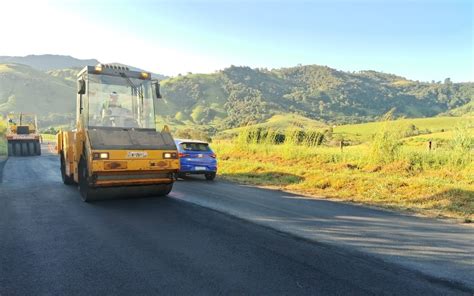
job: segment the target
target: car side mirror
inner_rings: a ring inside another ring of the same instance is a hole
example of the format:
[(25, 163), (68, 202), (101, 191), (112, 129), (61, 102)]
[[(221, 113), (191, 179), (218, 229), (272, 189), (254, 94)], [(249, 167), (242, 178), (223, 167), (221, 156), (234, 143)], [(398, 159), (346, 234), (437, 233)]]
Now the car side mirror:
[(86, 85), (85, 80), (81, 78), (77, 82), (77, 88), (78, 92), (77, 93), (82, 95), (85, 94), (86, 89)]
[(158, 83), (157, 81), (153, 83), (154, 92), (155, 98), (160, 99), (162, 98), (160, 91), (160, 86), (159, 81)]

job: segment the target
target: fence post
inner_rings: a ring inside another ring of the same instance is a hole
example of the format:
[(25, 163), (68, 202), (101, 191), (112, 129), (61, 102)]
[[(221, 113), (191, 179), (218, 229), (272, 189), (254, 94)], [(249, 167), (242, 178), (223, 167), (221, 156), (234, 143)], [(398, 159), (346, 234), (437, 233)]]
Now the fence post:
[(341, 140), (340, 142), (340, 146), (341, 154), (343, 152), (344, 140)]
[(432, 149), (432, 142), (431, 139), (428, 143), (428, 148), (430, 152)]

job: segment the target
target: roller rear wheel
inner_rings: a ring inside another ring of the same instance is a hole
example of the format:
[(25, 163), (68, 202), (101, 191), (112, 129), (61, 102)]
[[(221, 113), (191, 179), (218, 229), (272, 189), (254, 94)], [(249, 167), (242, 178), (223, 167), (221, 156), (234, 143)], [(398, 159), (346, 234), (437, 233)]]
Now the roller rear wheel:
[(28, 143), (26, 142), (22, 142), (21, 144), (20, 142), (21, 148), (21, 156), (28, 156), (30, 155), (28, 149)]
[(36, 155), (35, 146), (35, 142), (29, 142), (27, 143), (28, 147), (28, 155), (31, 156)]
[(38, 141), (34, 143), (34, 147), (35, 153), (33, 154), (40, 156), (41, 154), (41, 145), (39, 141)]
[(66, 164), (64, 158), (64, 157), (61, 153), (61, 162), (60, 166), (61, 172), (61, 176), (64, 184), (69, 185), (75, 184), (72, 173), (70, 176), (66, 175)]
[(13, 156), (14, 154), (14, 144), (10, 142), (8, 144), (8, 156)]
[(16, 156), (21, 156), (21, 144), (19, 143), (14, 143), (13, 146), (14, 146), (13, 151), (13, 155)]

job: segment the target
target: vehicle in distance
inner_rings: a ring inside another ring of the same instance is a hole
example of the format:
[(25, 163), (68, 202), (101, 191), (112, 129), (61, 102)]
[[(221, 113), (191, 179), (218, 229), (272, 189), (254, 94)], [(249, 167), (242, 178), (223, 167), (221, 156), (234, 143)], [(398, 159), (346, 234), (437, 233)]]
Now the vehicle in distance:
[(77, 183), (83, 200), (87, 201), (123, 197), (164, 196), (171, 191), (179, 165), (176, 146), (166, 125), (161, 132), (156, 129), (155, 114), (157, 99), (161, 98), (158, 81), (152, 81), (150, 72), (133, 71), (121, 66), (100, 64), (96, 66), (88, 66), (78, 73), (76, 107), (76, 129), (72, 131), (63, 131), (58, 134), (58, 151), (63, 182), (68, 185)]
[(175, 142), (178, 149), (178, 154), (180, 162), (180, 170), (178, 174), (181, 178), (189, 174), (199, 174), (204, 175), (207, 180), (214, 180), (217, 172), (217, 165), (216, 154), (212, 150), (207, 142), (198, 140), (180, 139), (175, 139)]
[(8, 156), (32, 156), (41, 154), (40, 137), (38, 130), (37, 119), (36, 114), (16, 113), (11, 113), (6, 116), (8, 117), (6, 137), (8, 145)]

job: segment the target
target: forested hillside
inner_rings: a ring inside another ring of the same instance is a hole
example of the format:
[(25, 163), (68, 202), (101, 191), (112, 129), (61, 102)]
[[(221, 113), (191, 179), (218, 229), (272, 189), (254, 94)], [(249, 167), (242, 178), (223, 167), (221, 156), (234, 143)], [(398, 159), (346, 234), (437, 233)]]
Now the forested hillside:
[(372, 121), (392, 108), (396, 108), (395, 116), (416, 117), (429, 117), (456, 109), (456, 115), (462, 115), (463, 106), (473, 101), (474, 95), (474, 83), (452, 83), (448, 77), (445, 81), (428, 83), (408, 80), (399, 76), (372, 71), (353, 73), (339, 71), (326, 67), (313, 65), (271, 70), (242, 67), (231, 67), (217, 73), (205, 75), (195, 73), (162, 81), (164, 95), (166, 102), (160, 110), (168, 119), (184, 123), (207, 124), (211, 123), (225, 127), (234, 127), (261, 122), (275, 114), (288, 112), (331, 123), (342, 123)]

